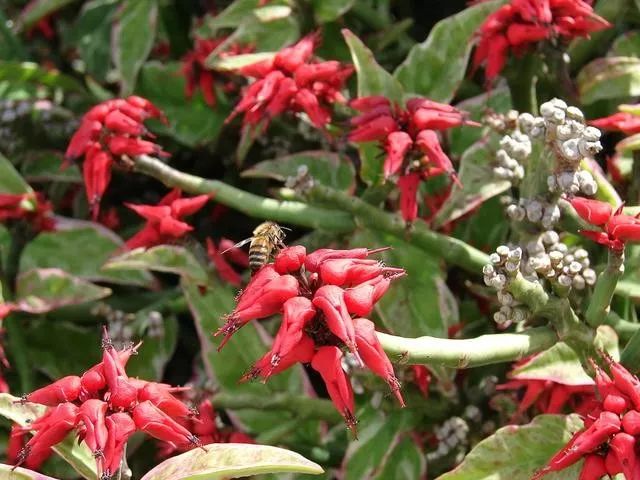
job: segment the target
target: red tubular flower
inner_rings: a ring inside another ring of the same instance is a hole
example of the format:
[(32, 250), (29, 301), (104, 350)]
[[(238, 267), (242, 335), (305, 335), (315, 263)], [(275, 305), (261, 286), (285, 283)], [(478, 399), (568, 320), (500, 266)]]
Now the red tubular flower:
[(36, 192), (30, 192), (22, 194), (0, 194), (0, 223), (4, 223), (10, 221), (24, 220), (30, 224), (35, 231), (45, 231), (54, 229), (55, 222), (52, 216), (52, 204), (44, 198), (43, 194)]
[(339, 348), (332, 346), (324, 346), (319, 348), (311, 362), (312, 368), (318, 372), (322, 377), (330, 397), (337, 409), (344, 418), (348, 428), (355, 433), (357, 421), (354, 415), (354, 399), (352, 387), (342, 367), (341, 362), (343, 354)]
[(389, 385), (401, 406), (405, 406), (400, 390), (400, 384), (394, 373), (393, 368), (375, 333), (375, 326), (370, 320), (363, 318), (356, 318), (354, 322), (356, 342), (358, 350), (366, 366), (373, 372), (385, 380)]
[(606, 246), (610, 249), (616, 251), (623, 251), (626, 242), (640, 242), (640, 218), (622, 214), (622, 207), (612, 213), (612, 209), (609, 204), (595, 200), (589, 200), (581, 198), (573, 198), (571, 202), (576, 211), (584, 220), (597, 226), (601, 226), (603, 231), (582, 230), (580, 233), (598, 243)]
[(111, 179), (111, 168), (115, 165), (127, 166), (122, 160), (122, 156), (132, 157), (145, 154), (166, 155), (159, 146), (141, 138), (150, 135), (142, 123), (149, 118), (157, 118), (166, 123), (166, 119), (160, 110), (147, 100), (137, 96), (131, 96), (125, 99), (109, 100), (93, 107), (83, 116), (79, 127), (70, 140), (65, 155), (65, 164), (85, 155), (83, 170), (86, 192), (93, 218), (98, 219), (100, 201)]
[[(218, 273), (223, 280), (232, 285), (238, 287), (241, 285), (241, 276), (232, 266), (227, 257), (234, 263), (244, 268), (248, 267), (248, 256), (240, 250), (233, 248), (234, 243), (226, 239), (220, 239), (219, 249), (211, 238), (206, 238), (207, 253), (209, 258), (214, 265)], [(233, 250), (238, 250), (239, 255)], [(228, 252), (225, 251), (230, 248)]]
[(474, 70), (485, 63), (485, 76), (489, 85), (499, 75), (506, 62), (509, 48), (517, 54), (541, 41), (563, 38), (567, 40), (607, 28), (611, 26), (605, 19), (595, 14), (590, 2), (582, 0), (512, 0), (509, 4), (504, 5), (488, 16), (477, 32), (479, 39), (472, 62)]
[(408, 133), (401, 131), (397, 131), (389, 134), (386, 138), (385, 148), (386, 156), (384, 164), (384, 176), (387, 178), (397, 173), (401, 168), (404, 161), (405, 157), (413, 145), (413, 141), (411, 137)]
[(418, 207), (417, 198), (421, 177), (419, 173), (411, 173), (406, 175), (402, 175), (398, 180), (398, 187), (400, 190), (400, 208), (403, 219), (407, 222), (411, 223), (417, 218), (418, 212)]
[(161, 199), (157, 206), (131, 204), (125, 203), (125, 205), (147, 220), (147, 224), (135, 235), (126, 242), (127, 248), (132, 249), (142, 247), (150, 247), (164, 243), (171, 242), (183, 236), (194, 228), (182, 221), (182, 218), (193, 214), (203, 207), (209, 200), (209, 195), (202, 195), (182, 199), (180, 190), (174, 189)]
[[(369, 312), (386, 291), (392, 278), (400, 277), (405, 273), (403, 269), (384, 267), (380, 262), (365, 258), (388, 248), (369, 249), (357, 248), (348, 250), (322, 249), (307, 254), (302, 246), (283, 248), (276, 256), (274, 263), (268, 263), (259, 270), (237, 300), (237, 305), (222, 329), (228, 336), (240, 327), (242, 316), (255, 318), (256, 310), (262, 315), (282, 313), (282, 321), (271, 350), (257, 360), (240, 381), (262, 378), (265, 382), (270, 376), (283, 371), (298, 363), (311, 364), (323, 377), (332, 400), (351, 428), (355, 426), (353, 415), (353, 392), (340, 365), (341, 349), (348, 348), (359, 363), (386, 380), (402, 404), (399, 386), (390, 363), (380, 346), (372, 323), (362, 318), (355, 318)], [(272, 308), (262, 313), (266, 290), (276, 290), (273, 285), (279, 286), (288, 276), (296, 281), (296, 289), (289, 292), (287, 298), (277, 298)], [(353, 285), (347, 291), (337, 285)], [(354, 321), (359, 322), (359, 331), (355, 328)]]
[(149, 400), (161, 410), (172, 417), (185, 417), (192, 416), (194, 412), (171, 393), (172, 390), (170, 386), (147, 381), (143, 388), (138, 391), (138, 401), (141, 402)]
[(337, 102), (344, 102), (344, 97), (339, 93), (354, 70), (349, 66), (344, 66), (335, 61), (319, 62), (313, 58), (313, 52), (318, 42), (318, 36), (313, 34), (305, 37), (294, 45), (283, 49), (271, 59), (261, 61), (238, 69), (238, 73), (255, 78), (254, 82), (246, 88), (242, 98), (225, 122), (229, 122), (239, 114), (244, 114), (243, 124), (250, 125), (263, 124), (265, 130), (272, 118), (287, 111), (296, 112), (305, 112), (313, 124), (319, 128), (323, 128), (331, 121), (330, 105)]
[(128, 439), (137, 429), (135, 423), (129, 414), (117, 412), (108, 416), (105, 421), (108, 435), (107, 443), (103, 453), (104, 461), (103, 476), (109, 478), (118, 471), (121, 465), (124, 454), (124, 448)]
[(149, 400), (137, 404), (132, 411), (132, 418), (137, 429), (142, 431), (155, 438), (175, 445), (192, 444), (199, 445), (200, 443), (197, 437), (157, 407)]
[(590, 121), (589, 124), (603, 130), (619, 131), (629, 135), (640, 133), (640, 116), (625, 112), (619, 112), (612, 115)]
[(66, 402), (73, 402), (78, 398), (81, 388), (81, 378), (78, 376), (68, 376), (60, 379), (50, 385), (34, 391), (29, 394), (24, 396), (21, 400), (48, 406), (54, 406)]
[(105, 418), (109, 404), (98, 399), (89, 399), (80, 406), (79, 413), (79, 419), (82, 423), (84, 428), (83, 440), (92, 452), (97, 457), (102, 455), (107, 444), (109, 434), (108, 433)]

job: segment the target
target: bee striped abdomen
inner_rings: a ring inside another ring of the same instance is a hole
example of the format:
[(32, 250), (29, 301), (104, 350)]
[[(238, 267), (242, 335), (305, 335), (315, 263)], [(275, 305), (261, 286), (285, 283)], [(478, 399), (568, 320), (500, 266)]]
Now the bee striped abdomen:
[(258, 270), (269, 261), (270, 251), (267, 245), (252, 245), (250, 249), (249, 256), (249, 264), (252, 272), (256, 272)]

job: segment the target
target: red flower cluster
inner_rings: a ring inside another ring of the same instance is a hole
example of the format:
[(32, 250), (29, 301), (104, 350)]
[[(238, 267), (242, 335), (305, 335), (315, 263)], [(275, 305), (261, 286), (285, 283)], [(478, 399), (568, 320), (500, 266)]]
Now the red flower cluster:
[[(238, 432), (231, 429), (219, 430), (217, 423), (217, 416), (211, 401), (207, 399), (202, 401), (198, 407), (198, 418), (178, 418), (177, 421), (189, 431), (193, 432), (197, 435), (201, 443), (206, 445), (214, 443), (243, 443), (254, 444), (255, 442), (252, 438), (242, 432)], [(190, 450), (198, 446), (193, 444), (176, 445), (172, 443), (163, 442), (159, 454), (164, 457)]]
[(246, 380), (260, 377), (265, 380), (297, 363), (309, 363), (322, 377), (333, 402), (346, 421), (348, 427), (355, 430), (354, 401), (351, 385), (342, 367), (343, 348), (352, 352), (356, 359), (386, 381), (402, 405), (404, 404), (393, 369), (375, 334), (374, 324), (365, 318), (388, 289), (392, 279), (405, 274), (403, 269), (386, 267), (381, 263), (366, 257), (383, 249), (371, 250), (360, 248), (348, 250), (321, 249), (309, 254), (303, 246), (286, 247), (278, 253), (273, 263), (265, 265), (254, 275), (246, 288), (238, 298), (237, 306), (217, 333), (225, 336), (220, 349), (238, 329), (252, 320), (282, 314), (282, 322), (271, 350), (264, 355), (242, 379)]
[(272, 58), (242, 67), (237, 71), (243, 75), (257, 79), (245, 89), (242, 98), (226, 121), (230, 121), (242, 112), (244, 116), (244, 123), (254, 126), (263, 122), (265, 130), (271, 119), (287, 111), (305, 112), (316, 127), (323, 128), (331, 119), (331, 113), (328, 106), (336, 102), (342, 103), (346, 100), (341, 93), (347, 79), (353, 72), (353, 67), (343, 65), (337, 61), (320, 62), (312, 57), (319, 37), (313, 34), (305, 37), (294, 45), (283, 49)]
[(611, 377), (595, 364), (596, 378), (596, 385), (601, 401), (584, 419), (584, 428), (574, 434), (570, 441), (550, 459), (546, 466), (537, 472), (531, 480), (536, 480), (548, 473), (562, 470), (585, 458), (580, 480), (596, 480), (606, 475), (614, 476), (622, 472), (627, 480), (640, 480), (640, 458), (636, 450), (637, 439), (640, 435), (640, 380), (612, 359), (607, 358)]
[(125, 205), (147, 220), (146, 225), (136, 234), (126, 242), (127, 248), (132, 249), (143, 247), (149, 248), (158, 245), (171, 242), (183, 236), (194, 228), (181, 220), (185, 216), (192, 215), (203, 207), (209, 200), (209, 195), (203, 195), (187, 198), (182, 198), (180, 189), (174, 189), (161, 199), (158, 205), (141, 205), (125, 203)]
[(571, 38), (590, 35), (588, 34), (611, 26), (605, 19), (595, 14), (589, 2), (581, 0), (513, 0), (488, 16), (478, 31), (479, 40), (472, 62), (474, 70), (485, 63), (485, 76), (489, 83), (500, 74), (506, 62), (509, 48), (516, 54), (520, 54), (533, 44), (546, 40), (560, 37)]
[(126, 442), (134, 432), (141, 431), (155, 438), (175, 446), (190, 445), (201, 445), (199, 439), (176, 420), (194, 415), (193, 410), (176, 398), (173, 393), (182, 389), (159, 383), (130, 378), (126, 374), (125, 367), (131, 355), (135, 353), (138, 346), (133, 346), (117, 351), (105, 331), (102, 361), (79, 376), (68, 376), (23, 397), (22, 401), (37, 403), (49, 407), (44, 415), (36, 419), (27, 426), (16, 430), (15, 434), (35, 432), (33, 436), (20, 451), (16, 464), (21, 464), (31, 457), (39, 461), (49, 452), (51, 447), (62, 441), (68, 434), (75, 430), (80, 441), (84, 442), (95, 456), (99, 477), (108, 480), (120, 467)]
[(45, 231), (54, 229), (55, 225), (55, 221), (52, 217), (52, 206), (50, 202), (46, 200), (42, 194), (37, 192), (32, 192), (21, 194), (0, 194), (0, 223), (4, 223), (11, 220), (25, 219), (36, 231)]
[[(227, 38), (208, 39), (196, 37), (194, 47), (194, 49), (188, 52), (183, 56), (181, 71), (186, 80), (185, 87), (185, 96), (190, 99), (198, 87), (201, 91), (206, 102), (210, 107), (215, 107), (217, 102), (214, 83), (220, 76), (207, 68), (205, 62), (209, 55), (221, 45), (226, 42)], [(236, 43), (232, 43), (219, 57), (225, 57), (248, 53), (254, 50), (253, 46), (242, 46)], [(224, 91), (227, 92), (235, 90), (236, 85), (227, 79), (220, 85)]]
[(207, 252), (210, 259), (222, 279), (233, 286), (240, 287), (242, 280), (240, 274), (232, 267), (232, 263), (244, 269), (249, 268), (249, 258), (245, 251), (238, 248), (233, 248), (236, 244), (228, 239), (222, 238), (217, 246), (211, 238), (207, 238)]
[(640, 116), (625, 112), (619, 112), (612, 115), (590, 121), (589, 124), (603, 130), (615, 131), (619, 131), (629, 135), (640, 133)]
[(353, 129), (349, 134), (349, 140), (357, 143), (375, 141), (382, 142), (386, 155), (384, 163), (384, 178), (400, 173), (399, 181), (401, 214), (408, 223), (417, 218), (418, 210), (417, 196), (421, 180), (437, 175), (448, 174), (457, 182), (457, 176), (451, 161), (442, 149), (437, 132), (465, 124), (477, 126), (480, 124), (466, 120), (464, 113), (451, 106), (422, 98), (414, 98), (407, 101), (405, 109), (393, 105), (385, 96), (370, 96), (356, 99), (351, 102), (352, 107), (362, 113), (352, 118), (350, 122)]
[(640, 218), (622, 214), (622, 206), (614, 212), (610, 204), (603, 202), (580, 197), (576, 197), (571, 200), (571, 204), (579, 215), (586, 221), (595, 226), (601, 227), (603, 231), (582, 230), (580, 233), (598, 243), (606, 246), (612, 250), (619, 251), (623, 251), (626, 241), (636, 242), (640, 241)]
[(142, 139), (146, 137), (153, 137), (144, 127), (143, 122), (149, 118), (157, 118), (166, 123), (166, 119), (160, 110), (147, 100), (137, 96), (131, 96), (126, 99), (109, 100), (96, 105), (83, 116), (80, 126), (71, 139), (65, 154), (65, 162), (69, 162), (84, 155), (83, 172), (87, 197), (94, 220), (98, 217), (100, 201), (111, 179), (111, 169), (115, 162), (125, 166), (122, 156), (132, 157), (145, 154), (167, 155), (159, 146), (150, 141)]

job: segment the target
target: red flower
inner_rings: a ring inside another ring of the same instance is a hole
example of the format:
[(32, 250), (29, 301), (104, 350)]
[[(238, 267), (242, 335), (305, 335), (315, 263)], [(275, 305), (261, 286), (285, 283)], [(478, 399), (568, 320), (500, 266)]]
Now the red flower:
[(31, 192), (22, 194), (0, 194), (0, 223), (4, 223), (10, 220), (16, 220), (25, 219), (37, 231), (42, 231), (53, 230), (55, 226), (51, 203), (44, 198), (44, 195), (38, 192)]
[(640, 117), (631, 113), (625, 112), (619, 112), (612, 115), (590, 121), (589, 124), (603, 130), (615, 131), (619, 131), (629, 135), (640, 133)]
[(65, 154), (65, 164), (84, 155), (83, 174), (87, 197), (94, 220), (98, 218), (100, 201), (111, 179), (111, 169), (115, 163), (124, 167), (128, 164), (122, 157), (131, 157), (146, 154), (168, 155), (157, 145), (140, 137), (151, 136), (142, 123), (149, 118), (157, 118), (166, 123), (166, 119), (160, 110), (147, 100), (137, 96), (131, 96), (125, 99), (108, 100), (93, 107), (84, 115), (78, 129), (71, 138)]
[[(215, 83), (222, 78), (223, 82), (221, 84), (222, 89), (227, 92), (232, 91), (236, 88), (235, 84), (227, 79), (222, 75), (207, 68), (205, 62), (211, 53), (227, 42), (227, 37), (208, 39), (196, 37), (193, 50), (189, 51), (183, 56), (181, 71), (185, 79), (185, 96), (190, 99), (198, 87), (201, 91), (206, 103), (213, 108), (217, 102), (215, 91)], [(242, 46), (236, 43), (232, 43), (226, 47), (225, 51), (220, 53), (221, 58), (242, 54), (253, 52), (253, 46)]]
[(127, 248), (132, 249), (142, 247), (149, 247), (174, 241), (193, 229), (190, 225), (182, 221), (183, 217), (194, 214), (204, 206), (210, 198), (207, 194), (188, 198), (181, 198), (181, 190), (174, 189), (161, 199), (157, 206), (124, 203), (125, 205), (147, 220), (146, 226), (126, 242)]
[(571, 204), (579, 215), (585, 220), (593, 225), (602, 227), (603, 231), (591, 230), (582, 230), (580, 233), (598, 243), (606, 246), (612, 250), (618, 251), (622, 251), (626, 242), (636, 242), (640, 241), (640, 218), (622, 214), (622, 206), (615, 213), (609, 203), (586, 199), (580, 197), (576, 197), (571, 200)]
[(227, 123), (240, 114), (244, 114), (244, 124), (253, 125), (263, 124), (265, 130), (271, 119), (287, 111), (296, 112), (305, 112), (316, 127), (324, 128), (331, 119), (329, 105), (337, 102), (342, 104), (345, 100), (341, 93), (346, 81), (353, 72), (352, 66), (345, 66), (336, 61), (321, 62), (313, 58), (313, 52), (318, 42), (318, 36), (314, 34), (305, 37), (294, 45), (283, 49), (270, 59), (261, 61), (238, 69), (238, 73), (257, 79), (246, 88), (242, 98), (226, 121)]
[(248, 255), (242, 250), (234, 248), (234, 243), (230, 240), (222, 238), (217, 247), (212, 239), (207, 238), (206, 242), (207, 248), (207, 253), (211, 261), (214, 265), (218, 273), (223, 280), (232, 285), (238, 287), (241, 285), (241, 275), (232, 267), (231, 262), (245, 269), (249, 266)]
[(534, 474), (533, 480), (537, 480), (546, 474), (563, 470), (585, 458), (580, 479), (598, 479), (607, 474), (612, 477), (621, 472), (628, 479), (640, 478), (640, 461), (636, 448), (636, 437), (640, 432), (640, 381), (620, 364), (606, 357), (611, 376), (593, 363), (596, 374), (596, 388), (601, 402), (584, 415), (584, 428), (574, 434), (568, 443), (548, 461), (547, 465)]
[[(45, 413), (27, 426), (13, 429), (10, 459), (17, 465), (24, 463), (29, 466), (38, 466), (50, 453), (50, 448), (60, 442), (71, 432), (75, 430), (79, 441), (84, 442), (92, 452), (96, 460), (99, 479), (109, 479), (120, 467), (126, 442), (136, 430), (140, 430), (156, 438), (170, 442), (177, 448), (187, 445), (200, 445), (199, 439), (186, 428), (176, 421), (194, 412), (171, 394), (177, 390), (164, 384), (129, 378), (125, 370), (126, 363), (137, 347), (130, 347), (117, 352), (105, 332), (102, 361), (80, 376), (66, 377), (25, 396), (22, 401), (40, 403), (49, 407)], [(35, 432), (32, 438), (23, 446), (22, 436), (29, 432)]]
[(297, 363), (308, 363), (321, 374), (333, 403), (344, 417), (348, 427), (355, 431), (354, 402), (350, 383), (341, 365), (343, 355), (341, 348), (350, 350), (357, 360), (387, 382), (400, 402), (404, 404), (393, 369), (376, 336), (373, 323), (359, 316), (368, 314), (387, 290), (391, 280), (405, 274), (403, 269), (386, 267), (366, 256), (386, 249), (369, 250), (365, 248), (346, 250), (323, 249), (307, 254), (303, 246), (282, 248), (272, 264), (267, 264), (256, 273), (238, 299), (236, 309), (226, 318), (226, 324), (217, 332), (226, 334), (220, 348), (236, 330), (251, 320), (282, 313), (282, 322), (270, 351), (257, 361), (241, 380), (260, 378), (265, 380)]
[(589, 2), (582, 0), (513, 0), (488, 16), (477, 32), (479, 39), (472, 62), (473, 70), (485, 64), (485, 76), (488, 82), (493, 81), (501, 72), (506, 62), (509, 49), (519, 54), (531, 46), (541, 41), (562, 38), (570, 39), (576, 37), (587, 36), (591, 33), (611, 26), (605, 19), (595, 14)]
[(393, 106), (389, 100), (379, 95), (354, 99), (350, 106), (362, 113), (349, 120), (353, 128), (349, 135), (349, 140), (356, 143), (375, 141), (380, 142), (386, 154), (383, 169), (384, 178), (399, 174), (398, 185), (400, 192), (400, 210), (404, 219), (409, 223), (418, 216), (418, 193), (420, 182), (430, 177), (442, 174), (449, 174), (455, 182), (459, 183), (451, 161), (441, 148), (437, 132), (461, 125), (480, 125), (466, 119), (466, 114), (451, 106), (422, 98), (412, 98), (406, 102), (406, 109), (402, 109), (398, 106)]

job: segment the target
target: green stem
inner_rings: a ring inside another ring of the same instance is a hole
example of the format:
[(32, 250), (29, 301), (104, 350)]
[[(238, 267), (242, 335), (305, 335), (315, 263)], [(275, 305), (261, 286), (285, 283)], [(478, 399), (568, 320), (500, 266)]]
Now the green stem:
[(521, 112), (529, 112), (535, 115), (537, 112), (537, 99), (536, 95), (537, 71), (538, 66), (534, 54), (529, 54), (516, 63), (517, 68), (512, 68), (507, 76), (507, 80), (511, 94), (513, 108)]
[(540, 283), (536, 282), (532, 282), (525, 279), (519, 271), (514, 278), (509, 280), (507, 286), (507, 290), (512, 294), (515, 299), (524, 304), (535, 314), (537, 314), (543, 310), (547, 305), (549, 301), (549, 296)]
[(417, 222), (409, 230), (399, 215), (385, 212), (358, 198), (319, 184), (310, 188), (307, 194), (310, 200), (325, 204), (330, 204), (341, 210), (352, 214), (358, 225), (365, 226), (373, 230), (384, 232), (405, 240), (410, 243), (430, 253), (435, 253), (451, 264), (456, 265), (472, 273), (479, 273), (484, 265), (490, 262), (488, 255), (458, 239), (437, 233), (429, 229), (425, 224)]
[(630, 338), (621, 355), (621, 363), (633, 372), (637, 372), (640, 368), (640, 330), (636, 330), (632, 337)]
[(330, 421), (333, 423), (340, 423), (341, 417), (330, 401), (321, 399), (293, 395), (285, 393), (279, 393), (271, 395), (258, 395), (242, 393), (221, 392), (214, 395), (212, 399), (214, 406), (221, 408), (235, 410), (270, 410), (295, 412), (295, 415), (299, 418), (312, 418)]
[(631, 322), (623, 319), (618, 316), (615, 312), (609, 312), (606, 316), (603, 323), (612, 327), (616, 332), (621, 340), (629, 340), (636, 332), (640, 330), (640, 323)]
[(624, 253), (614, 251), (610, 249), (609, 252), (607, 265), (604, 271), (599, 275), (587, 310), (585, 314), (585, 321), (594, 328), (605, 322), (606, 315), (609, 310), (609, 306), (615, 292), (617, 283), (623, 272)]
[(618, 193), (608, 180), (603, 176), (602, 171), (598, 168), (593, 168), (589, 160), (583, 159), (581, 162), (580, 167), (590, 173), (594, 179), (598, 187), (596, 196), (598, 200), (606, 202), (616, 208), (623, 203)]
[(308, 205), (300, 202), (288, 201), (280, 201), (255, 195), (236, 188), (219, 181), (206, 179), (179, 171), (167, 165), (158, 159), (146, 156), (136, 157), (135, 171), (149, 175), (159, 180), (167, 186), (179, 188), (184, 191), (193, 194), (210, 194), (215, 201), (233, 208), (250, 216), (261, 218), (313, 228), (317, 228), (339, 232), (350, 232), (356, 227), (349, 215), (343, 212)]
[(535, 353), (548, 349), (558, 341), (557, 335), (551, 328), (540, 327), (531, 329), (521, 333), (505, 333), (480, 336), (472, 339), (446, 339), (426, 336), (417, 338), (404, 338), (377, 332), (378, 337), (385, 351), (391, 355), (398, 355), (398, 362), (437, 364), (455, 368), (466, 368), (484, 365), (518, 360)]

